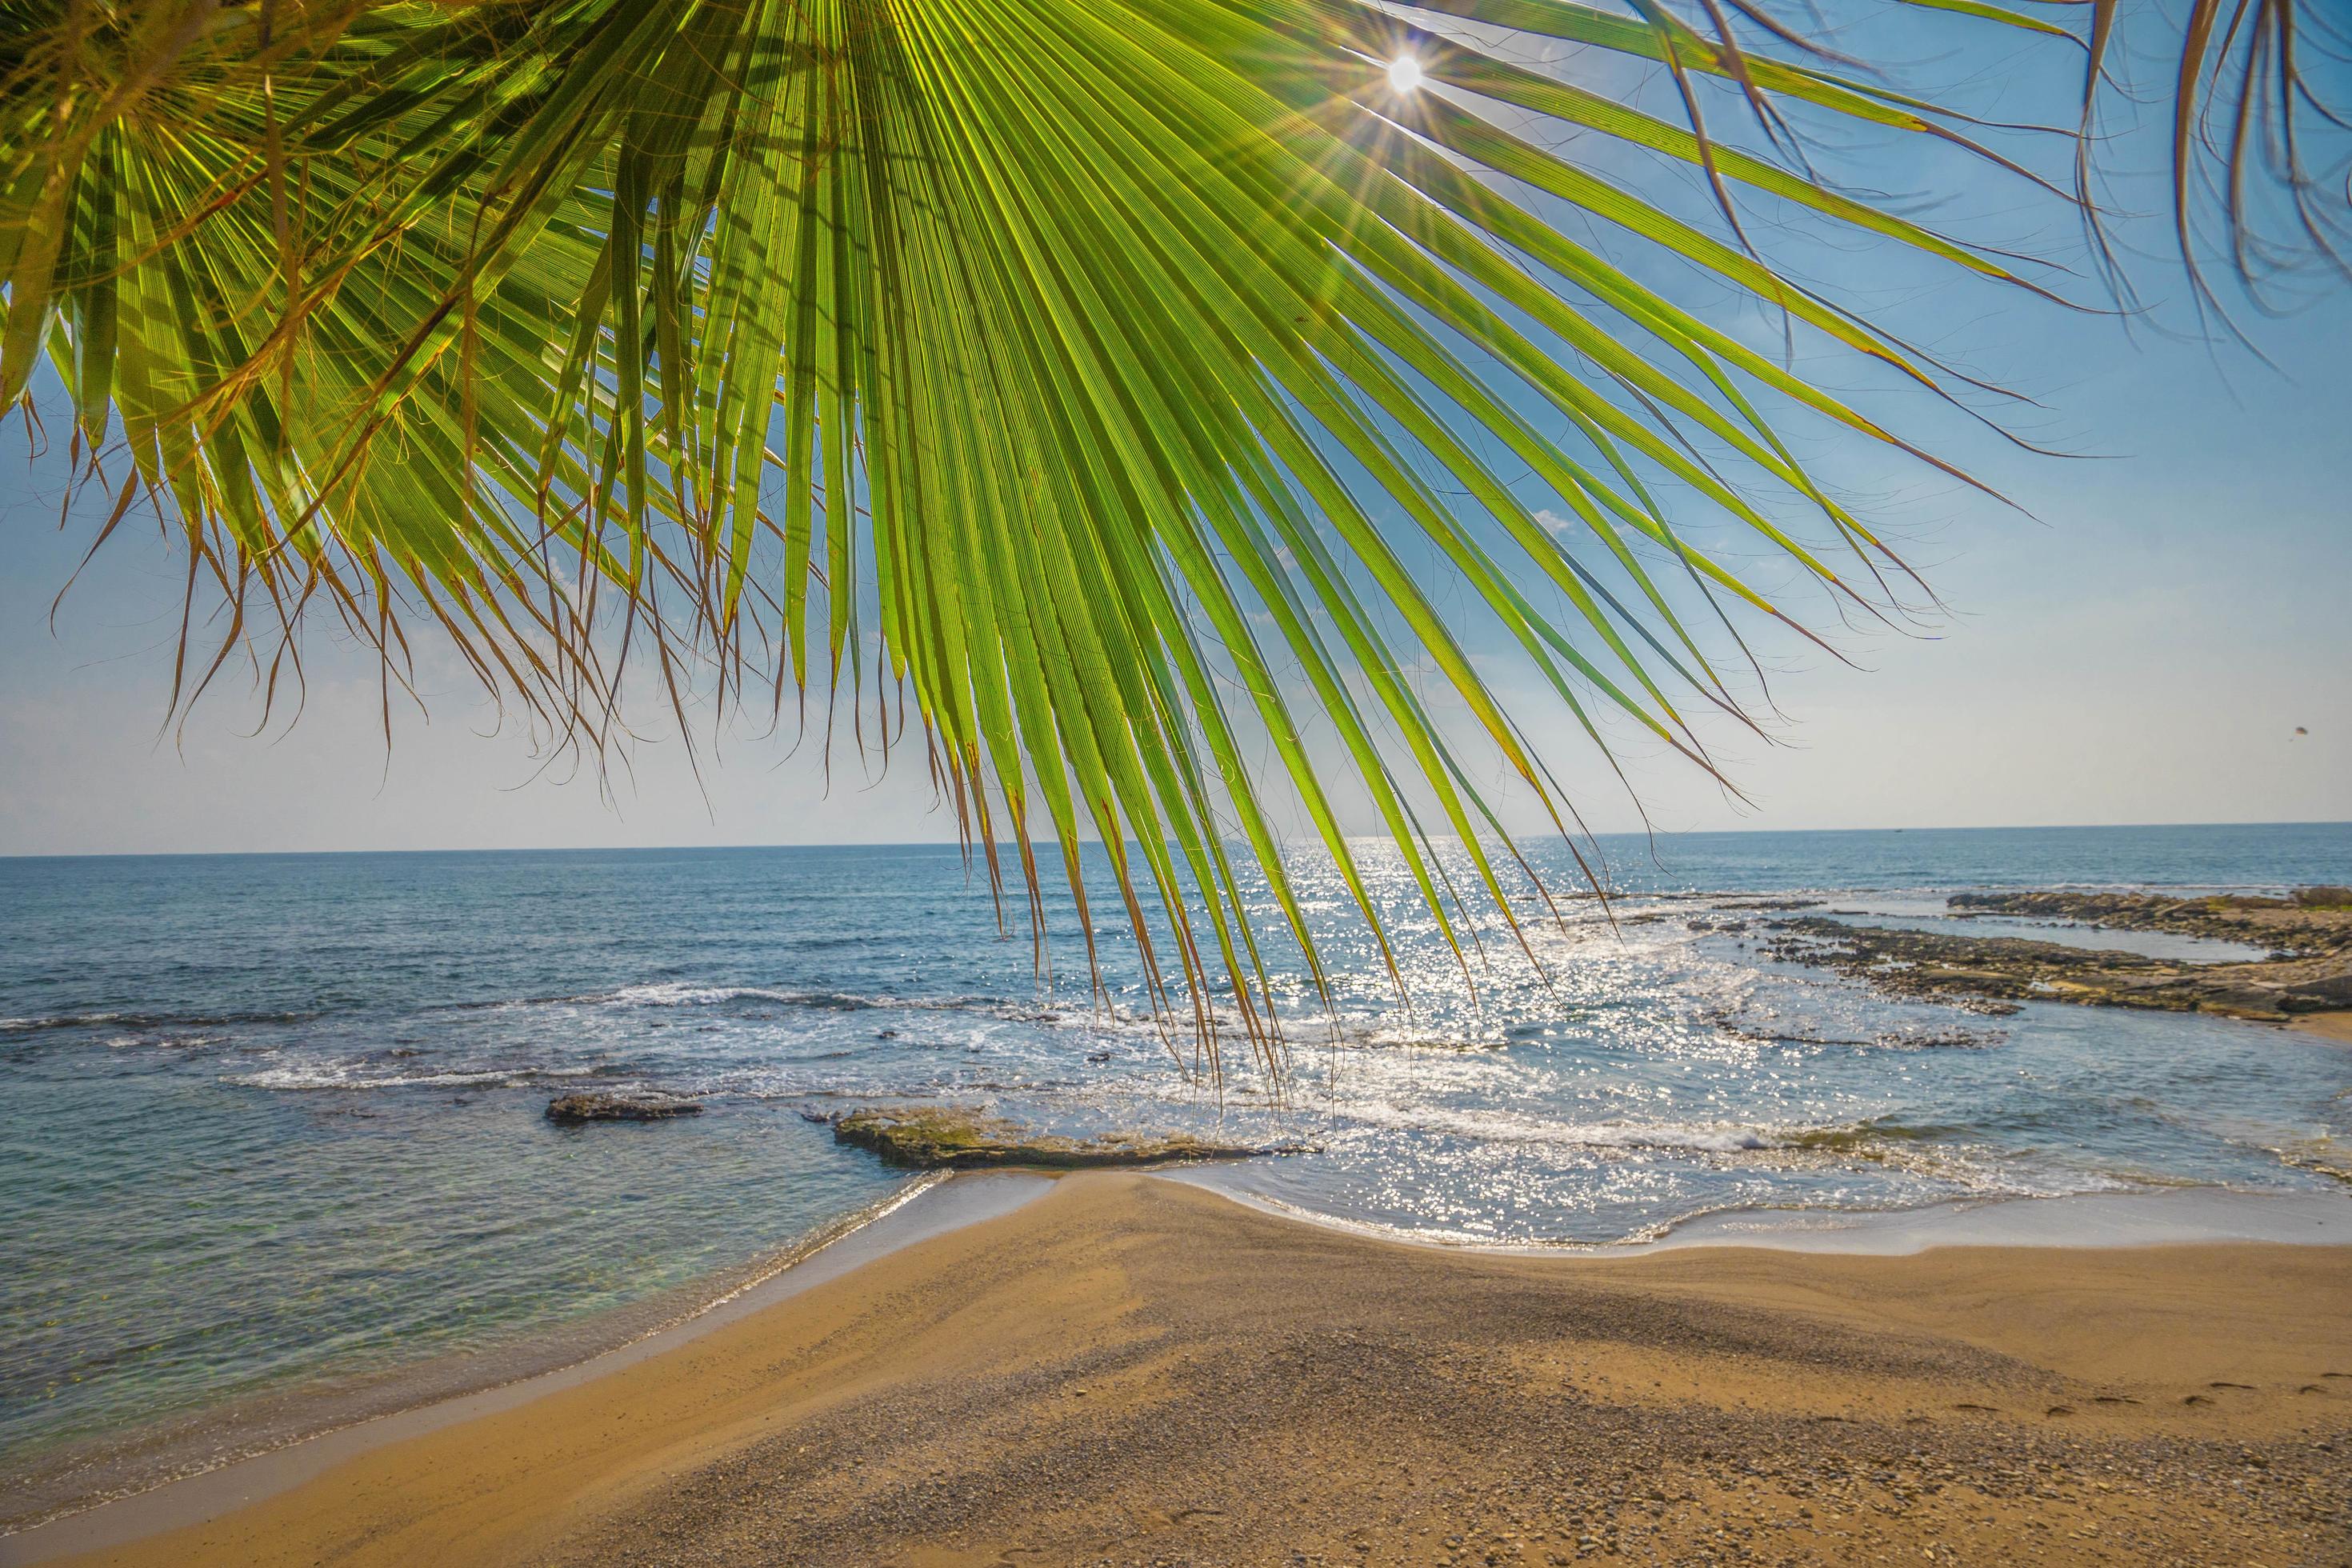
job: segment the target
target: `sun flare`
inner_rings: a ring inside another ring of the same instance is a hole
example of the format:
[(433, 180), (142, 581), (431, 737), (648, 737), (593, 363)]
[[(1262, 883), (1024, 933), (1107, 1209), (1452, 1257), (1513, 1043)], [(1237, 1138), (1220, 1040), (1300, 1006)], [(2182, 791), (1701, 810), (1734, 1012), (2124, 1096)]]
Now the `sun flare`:
[(1408, 93), (1417, 89), (1422, 84), (1424, 76), (1419, 62), (1410, 55), (1403, 55), (1390, 63), (1387, 68), (1387, 78), (1391, 89), (1400, 93)]

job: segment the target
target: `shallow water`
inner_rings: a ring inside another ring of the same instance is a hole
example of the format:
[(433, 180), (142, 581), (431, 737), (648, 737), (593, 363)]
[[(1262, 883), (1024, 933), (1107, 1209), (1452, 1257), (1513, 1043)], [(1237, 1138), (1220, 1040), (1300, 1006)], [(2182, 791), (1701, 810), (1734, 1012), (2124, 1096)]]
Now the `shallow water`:
[[(1759, 1208), (1886, 1210), (2005, 1196), (2219, 1186), (2256, 1194), (2339, 1192), (2352, 1158), (2352, 1051), (2306, 1037), (2224, 1020), (2035, 1005), (2009, 1018), (1889, 998), (1762, 955), (1775, 898), (1943, 924), (1942, 895), (1966, 888), (2057, 884), (2256, 888), (2352, 879), (2352, 826), (1727, 835), (1606, 842), (1620, 924), (1569, 901), (1566, 930), (1529, 922), (1541, 977), (1492, 929), (1474, 994), (1394, 863), (1369, 858), (1413, 1003), (1402, 1006), (1331, 874), (1301, 878), (1335, 977), (1336, 1016), (1325, 1020), (1295, 960), (1276, 962), (1294, 1070), (1280, 1103), (1245, 1069), (1218, 1089), (1174, 1065), (1115, 913), (1098, 910), (1109, 1009), (1089, 1000), (1076, 918), (1051, 904), (1055, 984), (1039, 986), (1025, 931), (1000, 942), (992, 902), (950, 848), (0, 860), (0, 1200), (11, 1262), (0, 1287), (0, 1472), (127, 1426), (240, 1397), (514, 1343), (590, 1314), (690, 1289), (886, 1195), (904, 1181), (802, 1115), (870, 1100), (943, 1098), (1063, 1129), (1191, 1127), (1319, 1148), (1223, 1173), (1258, 1196), (1341, 1218), (1462, 1240), (1601, 1243), (1655, 1234), (1695, 1216)], [(549, 1095), (583, 1085), (646, 1085), (707, 1097), (706, 1115), (665, 1124), (556, 1129), (540, 1115)], [(2181, 942), (2000, 922), (2062, 941)], [(2237, 956), (2192, 943), (2165, 956)]]

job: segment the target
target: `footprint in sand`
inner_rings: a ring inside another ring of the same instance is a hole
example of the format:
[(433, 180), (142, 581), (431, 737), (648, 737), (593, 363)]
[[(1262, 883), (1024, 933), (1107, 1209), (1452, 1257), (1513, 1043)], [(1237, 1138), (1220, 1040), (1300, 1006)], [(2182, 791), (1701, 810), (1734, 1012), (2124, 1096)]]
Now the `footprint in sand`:
[(2075, 1411), (2073, 1407), (2063, 1405), (2059, 1405), (2049, 1407), (2044, 1414), (2049, 1416), (2067, 1416), (2074, 1415)]
[(1952, 1405), (1955, 1410), (1999, 1413), (1999, 1407), (1975, 1403), (1961, 1402)]
[(2095, 1402), (2108, 1405), (2137, 1405), (2140, 1401), (2127, 1396), (2108, 1395), (2094, 1396)]
[(2254, 1386), (2232, 1382), (2216, 1381), (2209, 1383), (2208, 1387), (2214, 1389), (2231, 1389), (2245, 1391), (2254, 1391)]
[(2186, 1405), (2210, 1405), (2215, 1402), (2204, 1395), (2192, 1394), (2185, 1397), (2181, 1402)]

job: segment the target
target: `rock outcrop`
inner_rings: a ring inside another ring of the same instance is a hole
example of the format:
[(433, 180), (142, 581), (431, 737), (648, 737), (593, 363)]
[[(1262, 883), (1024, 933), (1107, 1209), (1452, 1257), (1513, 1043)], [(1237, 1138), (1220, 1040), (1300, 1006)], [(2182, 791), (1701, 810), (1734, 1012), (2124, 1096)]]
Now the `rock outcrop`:
[(2164, 894), (2046, 890), (1958, 894), (1947, 901), (1956, 912), (2012, 915), (2042, 920), (2061, 920), (2104, 929), (2158, 931), (2230, 941), (2263, 948), (2283, 956), (2303, 956), (2352, 949), (2352, 889), (2321, 886), (2299, 889), (2286, 899), (2222, 895), (2178, 898)]
[(2217, 896), (2184, 900), (2152, 894), (2043, 891), (1961, 894), (1948, 900), (1956, 910), (2063, 920), (2109, 929), (2149, 931), (2225, 940), (2269, 949), (2273, 956), (2255, 962), (2196, 963), (2024, 938), (1972, 936), (1859, 925), (1817, 916), (1778, 921), (1769, 952), (1781, 960), (1828, 967), (1893, 994), (1939, 999), (1979, 1011), (2009, 1012), (2027, 999), (2218, 1014), (2274, 1022), (2300, 1014), (2352, 1009), (2352, 901), (2341, 888), (2307, 888), (2286, 899)]
[(921, 1169), (966, 1169), (1023, 1166), (1064, 1169), (1108, 1166), (1138, 1166), (1210, 1160), (1231, 1160), (1292, 1151), (1213, 1143), (1188, 1134), (1148, 1135), (1117, 1132), (1083, 1140), (1038, 1131), (963, 1107), (918, 1107), (863, 1109), (831, 1119), (836, 1141), (875, 1152), (888, 1163)]
[(649, 1121), (700, 1114), (704, 1108), (698, 1101), (677, 1097), (642, 1093), (580, 1092), (557, 1097), (550, 1101), (544, 1114), (550, 1121), (570, 1125), (609, 1121)]

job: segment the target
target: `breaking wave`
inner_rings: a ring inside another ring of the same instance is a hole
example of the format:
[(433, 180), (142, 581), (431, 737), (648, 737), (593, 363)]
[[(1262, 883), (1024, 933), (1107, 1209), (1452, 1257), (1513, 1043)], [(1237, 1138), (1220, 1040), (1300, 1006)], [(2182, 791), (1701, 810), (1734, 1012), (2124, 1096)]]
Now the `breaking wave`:
[(278, 1090), (348, 1090), (475, 1086), (525, 1087), (540, 1081), (611, 1077), (608, 1069), (597, 1067), (498, 1067), (451, 1069), (407, 1074), (380, 1072), (376, 1064), (328, 1063), (275, 1067), (228, 1078), (226, 1081), (239, 1086)]
[(1554, 1121), (1502, 1110), (1451, 1110), (1367, 1101), (1342, 1107), (1339, 1115), (1347, 1121), (1385, 1129), (1440, 1132), (1486, 1142), (1561, 1145), (1602, 1150), (1678, 1152), (1736, 1155), (1790, 1150), (1829, 1152), (1860, 1151), (1886, 1141), (1927, 1141), (1947, 1135), (1955, 1130), (1931, 1126), (1911, 1127), (1883, 1119), (1830, 1127), (1780, 1127), (1737, 1122), (1680, 1123), (1614, 1120), (1592, 1122)]
[(270, 1011), (215, 1013), (152, 1013), (96, 1011), (33, 1016), (0, 1018), (0, 1034), (26, 1035), (54, 1031), (102, 1027), (131, 1033), (154, 1033), (263, 1025), (283, 1025), (305, 1022), (320, 1016), (314, 1012)]

